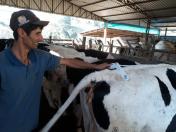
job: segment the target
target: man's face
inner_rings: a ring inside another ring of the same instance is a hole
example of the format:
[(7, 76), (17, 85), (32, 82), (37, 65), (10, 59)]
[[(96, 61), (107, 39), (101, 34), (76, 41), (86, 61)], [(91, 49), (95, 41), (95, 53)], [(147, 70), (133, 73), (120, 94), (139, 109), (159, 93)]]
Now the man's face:
[(42, 33), (42, 28), (41, 30), (38, 26), (38, 28), (34, 30), (28, 35), (26, 34), (24, 38), (24, 41), (23, 41), (26, 47), (29, 49), (37, 48), (38, 42), (39, 42), (43, 41), (43, 37), (41, 33)]

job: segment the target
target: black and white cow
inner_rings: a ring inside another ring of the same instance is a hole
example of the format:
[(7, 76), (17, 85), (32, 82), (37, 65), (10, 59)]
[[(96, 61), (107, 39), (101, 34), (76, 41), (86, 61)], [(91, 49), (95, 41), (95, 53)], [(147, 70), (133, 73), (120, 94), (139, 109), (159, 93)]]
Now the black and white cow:
[(66, 102), (56, 114), (57, 115), (61, 114), (63, 110), (64, 110), (80, 91), (89, 86), (93, 87), (93, 93), (91, 101), (87, 102), (87, 97), (82, 96), (82, 106), (84, 114), (85, 132), (176, 132), (176, 67), (172, 65), (162, 64), (158, 65), (143, 65), (129, 66), (124, 68), (124, 70), (127, 74), (130, 80), (124, 80), (116, 71), (107, 69), (102, 71), (98, 71), (90, 74), (81, 80)]
[[(49, 80), (48, 77), (44, 80), (44, 84), (43, 87), (45, 95), (46, 96), (50, 106), (53, 108), (59, 108), (59, 107), (61, 103), (61, 93), (63, 90), (67, 90), (71, 87), (63, 82), (70, 82), (74, 84), (74, 86), (85, 76), (91, 73), (97, 71), (94, 69), (78, 69), (67, 67), (66, 68), (67, 70), (63, 69), (63, 67), (60, 68), (59, 71), (54, 71), (48, 72), (48, 75), (50, 75)], [(80, 107), (79, 103), (75, 102), (71, 107), (70, 109), (72, 114), (71, 114), (74, 118), (76, 115), (75, 124), (77, 119), (78, 124), (77, 122), (76, 127), (80, 127), (81, 123), (80, 123), (82, 118), (81, 114)], [(127, 65), (135, 65), (135, 62), (133, 61), (128, 60), (124, 59), (106, 59), (99, 61), (95, 62), (96, 64), (100, 64), (105, 62), (110, 63), (119, 62), (120, 64)], [(61, 49), (59, 47), (61, 46), (54, 46), (58, 48), (54, 49), (54, 50), (60, 53), (63, 55), (66, 54), (73, 53), (71, 54), (77, 55), (77, 52), (74, 51), (74, 49), (67, 49), (62, 47)], [(62, 49), (64, 49), (61, 51), (66, 51), (66, 53), (59, 52)], [(65, 98), (68, 97), (68, 92), (66, 97), (65, 95)], [(68, 80), (66, 80), (66, 75), (68, 78)], [(87, 57), (83, 57), (84, 59)], [(64, 73), (65, 71), (65, 75)], [(65, 86), (66, 85), (68, 86)]]
[[(73, 89), (70, 89), (70, 87), (75, 88), (71, 85), (73, 84), (75, 87), (77, 83), (85, 76), (91, 73), (97, 71), (94, 69), (78, 69), (74, 68), (66, 67), (66, 73), (65, 70), (65, 68), (63, 68), (65, 66), (61, 67), (58, 71), (54, 71), (48, 72), (50, 75), (52, 79), (52, 80), (47, 78), (47, 79), (44, 80), (44, 84), (43, 87), (45, 95), (46, 96), (49, 103), (52, 108), (59, 108), (59, 107), (61, 103), (61, 94), (62, 96), (64, 89), (65, 91), (65, 98), (64, 102), (69, 96), (69, 92), (70, 94)], [(69, 108), (69, 113), (67, 111), (67, 114), (70, 114), (73, 117), (75, 117), (75, 128), (77, 127), (81, 127), (81, 123), (82, 119), (80, 106), (79, 99), (77, 99)], [(98, 64), (104, 63), (105, 62), (109, 63), (118, 62), (121, 64), (128, 65), (133, 65), (136, 63), (134, 62), (129, 60), (123, 59), (114, 59), (116, 60), (110, 59), (106, 59), (106, 60), (95, 62)], [(69, 82), (71, 83), (70, 85), (63, 83), (65, 82)], [(64, 71), (65, 73), (64, 75)], [(67, 79), (68, 77), (68, 81)], [(61, 93), (62, 91), (62, 94)]]

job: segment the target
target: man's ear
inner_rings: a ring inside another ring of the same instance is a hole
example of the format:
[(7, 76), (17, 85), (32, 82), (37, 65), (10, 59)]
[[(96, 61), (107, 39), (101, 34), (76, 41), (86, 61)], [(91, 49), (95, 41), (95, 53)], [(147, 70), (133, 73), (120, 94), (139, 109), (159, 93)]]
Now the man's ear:
[(23, 38), (25, 35), (26, 37), (26, 33), (22, 28), (18, 28), (17, 31), (19, 35), (19, 36)]

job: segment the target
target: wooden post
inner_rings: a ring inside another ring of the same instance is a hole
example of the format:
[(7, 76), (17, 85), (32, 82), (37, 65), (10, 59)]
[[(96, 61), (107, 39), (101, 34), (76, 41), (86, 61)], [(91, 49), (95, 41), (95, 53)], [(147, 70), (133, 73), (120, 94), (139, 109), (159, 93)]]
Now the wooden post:
[(49, 42), (51, 45), (52, 41), (52, 36), (50, 34), (49, 38)]
[(148, 40), (150, 28), (151, 20), (149, 18), (147, 22), (146, 34), (145, 43), (146, 47), (150, 47), (146, 44), (148, 44)]
[(164, 39), (166, 40), (167, 36), (167, 27), (165, 30), (165, 35)]
[(85, 49), (86, 45), (86, 37), (84, 35), (82, 43), (82, 49)]
[(89, 39), (89, 49), (92, 49), (92, 39)]
[(103, 46), (103, 42), (101, 40), (97, 40), (97, 43), (99, 47), (98, 48), (99, 51), (101, 51)]
[(113, 39), (111, 43), (111, 41), (109, 42), (108, 40), (109, 48), (109, 53), (112, 53), (113, 51)]
[[(107, 32), (107, 24), (108, 23), (104, 22), (104, 37), (103, 35), (104, 39), (104, 45), (106, 45)], [(103, 48), (105, 47), (102, 47), (102, 52), (104, 49)]]

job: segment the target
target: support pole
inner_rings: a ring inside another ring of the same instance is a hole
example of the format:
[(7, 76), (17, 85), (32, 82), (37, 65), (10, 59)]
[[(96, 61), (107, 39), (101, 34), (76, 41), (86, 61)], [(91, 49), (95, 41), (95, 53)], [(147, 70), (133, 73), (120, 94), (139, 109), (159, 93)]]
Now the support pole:
[(165, 35), (164, 39), (166, 40), (167, 36), (167, 27), (165, 30)]
[(148, 40), (150, 28), (151, 20), (149, 18), (147, 22), (146, 34), (145, 43), (146, 47), (150, 47), (146, 44), (148, 44)]
[(82, 43), (82, 49), (85, 49), (86, 47), (86, 37), (84, 35)]
[[(108, 23), (104, 22), (104, 45), (106, 45), (107, 32), (107, 24)], [(103, 48), (105, 47), (102, 47), (102, 52), (104, 49)]]

